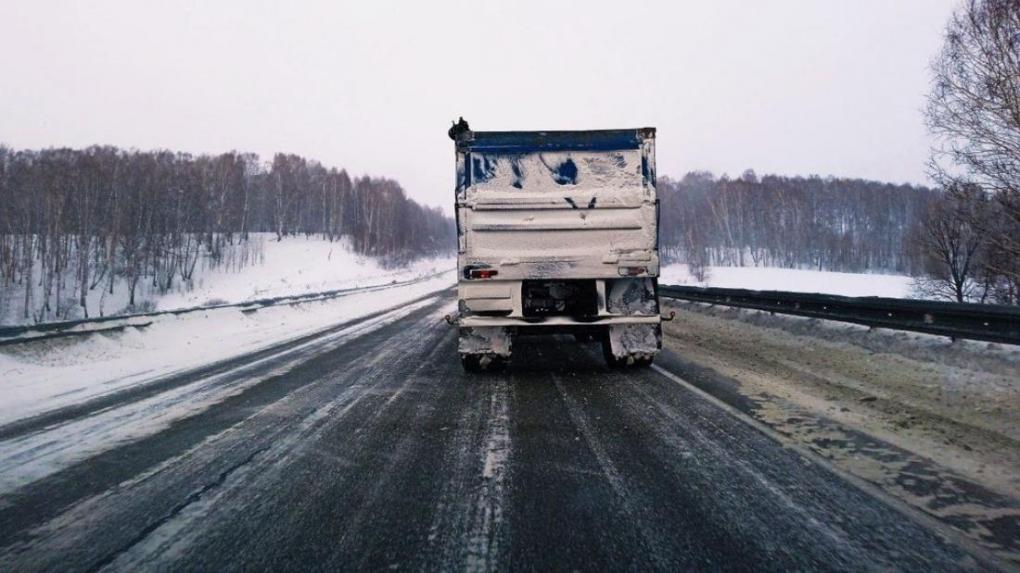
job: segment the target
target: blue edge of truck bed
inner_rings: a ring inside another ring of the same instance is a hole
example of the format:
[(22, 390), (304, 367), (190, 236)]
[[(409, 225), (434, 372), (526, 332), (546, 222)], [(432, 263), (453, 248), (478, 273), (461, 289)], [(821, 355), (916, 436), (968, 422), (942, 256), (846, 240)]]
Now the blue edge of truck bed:
[(456, 142), (458, 151), (467, 152), (515, 152), (522, 153), (542, 151), (618, 150), (639, 149), (645, 139), (655, 138), (655, 128), (639, 128), (637, 129), (574, 131), (517, 131), (495, 132), (465, 132), (458, 137)]

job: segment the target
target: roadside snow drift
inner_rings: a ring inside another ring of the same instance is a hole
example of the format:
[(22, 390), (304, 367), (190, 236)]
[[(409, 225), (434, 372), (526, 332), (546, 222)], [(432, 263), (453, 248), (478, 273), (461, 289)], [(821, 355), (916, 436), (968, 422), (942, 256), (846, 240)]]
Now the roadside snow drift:
[(724, 288), (737, 288), (763, 291), (768, 290), (829, 294), (853, 297), (873, 296), (895, 298), (910, 298), (912, 277), (900, 275), (846, 273), (840, 272), (758, 267), (709, 267), (705, 282), (700, 282), (692, 276), (686, 264), (673, 264), (662, 267), (659, 283), (665, 285), (683, 285)]
[(154, 317), (151, 325), (143, 329), (131, 328), (116, 334), (100, 334), (0, 347), (0, 392), (5, 397), (0, 403), (0, 425), (93, 398), (165, 376), (264, 348), (383, 310), (397, 309), (421, 297), (454, 286), (453, 269), (447, 272), (409, 284), (352, 294), (330, 300), (268, 307), (252, 312), (229, 308)]
[(346, 288), (372, 286), (399, 282), (455, 268), (456, 258), (418, 260), (409, 266), (392, 269), (384, 268), (377, 259), (353, 253), (346, 239), (332, 242), (320, 237), (284, 237), (280, 242), (271, 234), (263, 233), (249, 239), (258, 242), (258, 261), (238, 269), (225, 267), (203, 268), (197, 272), (190, 289), (181, 289), (158, 298), (157, 309), (165, 310), (205, 305), (211, 301), (233, 303), (257, 299), (309, 293)]
[[(168, 290), (163, 277), (159, 278), (161, 286), (157, 287), (152, 276), (142, 277), (135, 286), (135, 306), (130, 306), (130, 287), (125, 276), (115, 276), (112, 286), (107, 280), (101, 280), (87, 293), (86, 300), (89, 317), (114, 316), (152, 310), (169, 310), (226, 303), (236, 303), (285, 295), (294, 295), (399, 282), (456, 267), (454, 257), (420, 260), (402, 267), (388, 268), (378, 259), (354, 253), (347, 237), (332, 241), (320, 236), (286, 236), (278, 241), (274, 233), (252, 233), (246, 241), (239, 241), (227, 246), (217, 263), (206, 252), (199, 258), (187, 282), (175, 274)], [(0, 325), (30, 324), (40, 320), (47, 322), (85, 318), (76, 298), (74, 276), (66, 276), (60, 305), (54, 292), (52, 302), (63, 309), (59, 314), (35, 315), (39, 308), (25, 317), (22, 287), (0, 291)], [(31, 298), (36, 306), (45, 298), (42, 281), (35, 281)]]

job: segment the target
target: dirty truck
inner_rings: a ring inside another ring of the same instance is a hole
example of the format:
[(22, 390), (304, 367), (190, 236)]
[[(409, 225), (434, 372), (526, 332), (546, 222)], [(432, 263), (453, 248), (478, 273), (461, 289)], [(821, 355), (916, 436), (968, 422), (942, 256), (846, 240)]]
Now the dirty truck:
[(510, 359), (515, 338), (530, 334), (569, 334), (579, 341), (599, 342), (610, 367), (648, 367), (662, 345), (658, 295), (658, 201), (656, 192), (654, 128), (583, 131), (472, 131), (463, 118), (448, 131), (456, 150), (456, 219), (458, 242), (458, 314), (447, 319), (459, 326), (459, 351), (462, 364), (469, 372), (497, 368)]

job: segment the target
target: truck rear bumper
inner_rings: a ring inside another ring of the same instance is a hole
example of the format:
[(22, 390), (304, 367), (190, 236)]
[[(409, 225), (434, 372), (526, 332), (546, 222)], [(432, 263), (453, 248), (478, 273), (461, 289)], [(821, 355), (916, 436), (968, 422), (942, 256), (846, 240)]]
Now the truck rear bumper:
[(660, 324), (662, 318), (658, 315), (652, 316), (607, 316), (593, 317), (589, 319), (578, 319), (561, 316), (554, 316), (539, 318), (523, 318), (476, 316), (461, 317), (458, 324), (463, 327), (520, 327), (524, 328), (533, 327), (566, 326), (592, 326), (622, 324)]

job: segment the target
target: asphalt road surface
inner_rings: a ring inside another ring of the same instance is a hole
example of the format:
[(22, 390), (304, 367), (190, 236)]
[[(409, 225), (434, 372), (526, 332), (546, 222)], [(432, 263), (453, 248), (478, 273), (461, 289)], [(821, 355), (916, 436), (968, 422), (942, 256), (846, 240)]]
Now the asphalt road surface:
[(512, 367), (499, 374), (464, 375), (456, 357), (456, 331), (439, 318), (452, 308), (452, 295), (444, 294), (400, 320), (338, 341), (297, 345), (165, 379), (159, 384), (0, 429), (0, 441), (24, 440), (207, 380), (222, 384), (258, 379), (205, 409), (83, 459), (74, 459), (0, 496), (0, 571), (289, 570), (987, 570), (991, 565), (905, 511), (850, 483), (815, 460), (787, 447), (661, 369), (616, 372), (605, 368), (597, 347), (554, 336), (518, 340)]

